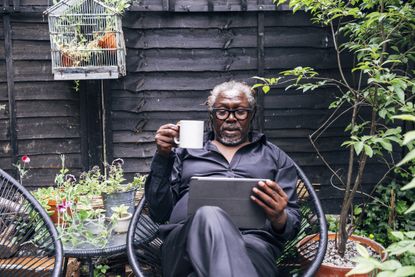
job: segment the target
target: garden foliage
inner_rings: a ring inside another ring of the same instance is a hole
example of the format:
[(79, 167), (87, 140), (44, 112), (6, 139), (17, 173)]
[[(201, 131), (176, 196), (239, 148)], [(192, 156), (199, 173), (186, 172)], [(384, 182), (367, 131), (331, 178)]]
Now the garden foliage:
[[(333, 183), (340, 184), (344, 193), (338, 230), (338, 246), (339, 254), (344, 255), (346, 240), (356, 227), (351, 223), (354, 195), (360, 190), (368, 159), (382, 160), (387, 165), (384, 178), (394, 171), (395, 166), (394, 151), (401, 151), (401, 143), (406, 143), (410, 151), (413, 149), (413, 141), (407, 138), (415, 138), (415, 133), (411, 132), (402, 141), (402, 127), (398, 126), (395, 116), (400, 114), (415, 115), (413, 100), (415, 93), (415, 85), (413, 65), (415, 61), (415, 1), (383, 0), (290, 0), (289, 5), (295, 12), (302, 10), (310, 14), (314, 23), (327, 27), (331, 32), (340, 77), (334, 78), (322, 76), (314, 69), (306, 66), (299, 66), (291, 70), (287, 70), (272, 78), (255, 77), (261, 82), (253, 87), (262, 88), (264, 93), (268, 93), (273, 85), (285, 84), (287, 89), (296, 89), (304, 92), (323, 87), (332, 88), (337, 92), (337, 98), (329, 105), (333, 111), (329, 119), (310, 136), (310, 141), (322, 159), (334, 174)], [(326, 162), (317, 145), (318, 138), (337, 120), (345, 116), (350, 116), (350, 123), (345, 130), (349, 137), (341, 144), (348, 149), (348, 164), (346, 172), (342, 174)], [(345, 59), (354, 59), (352, 68), (345, 68)], [(407, 161), (415, 158), (415, 152), (412, 152)], [(283, 4), (288, 0), (279, 0), (277, 4)]]

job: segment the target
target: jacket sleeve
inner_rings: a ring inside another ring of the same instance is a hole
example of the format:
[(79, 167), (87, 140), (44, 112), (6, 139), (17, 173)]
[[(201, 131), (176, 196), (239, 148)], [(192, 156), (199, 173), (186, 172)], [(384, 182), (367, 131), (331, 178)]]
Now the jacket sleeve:
[(166, 222), (169, 218), (172, 211), (173, 207), (176, 202), (178, 197), (177, 186), (176, 184), (180, 183), (181, 169), (181, 161), (175, 152), (171, 152), (169, 157), (165, 157), (157, 153), (154, 156), (151, 164), (150, 169), (145, 185), (145, 196), (149, 206), (151, 215), (153, 219), (160, 223)]
[(287, 206), (285, 210), (287, 215), (287, 220), (284, 229), (280, 232), (275, 232), (271, 226), (270, 222), (267, 221), (267, 229), (276, 237), (281, 241), (292, 240), (298, 232), (300, 228), (300, 222), (301, 218), (299, 209), (297, 193), (296, 192), (296, 186), (298, 181), (298, 177), (296, 168), (290, 157), (281, 150), (275, 147), (275, 157), (279, 158), (276, 161), (278, 169), (275, 179), (276, 182), (284, 191), (287, 194), (288, 200)]

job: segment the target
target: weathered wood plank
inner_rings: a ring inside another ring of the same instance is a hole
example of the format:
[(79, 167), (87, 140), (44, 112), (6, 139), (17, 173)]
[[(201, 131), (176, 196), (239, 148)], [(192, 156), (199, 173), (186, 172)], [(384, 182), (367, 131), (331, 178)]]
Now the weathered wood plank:
[(79, 117), (52, 117), (50, 118), (30, 118), (18, 119), (17, 121), (18, 139), (42, 139), (61, 138), (65, 139), (72, 138), (79, 138)]
[(181, 90), (186, 91), (192, 90), (197, 91), (204, 90), (204, 91), (213, 89), (214, 86), (225, 81), (233, 80), (248, 81), (252, 81), (251, 77), (256, 75), (256, 71), (226, 72), (194, 72), (190, 71), (185, 73), (179, 72), (159, 72), (140, 74), (130, 73), (124, 78), (120, 80), (115, 80), (113, 87), (113, 89), (120, 89), (134, 92), (143, 91), (149, 91), (153, 90), (158, 91), (176, 90), (181, 91)]
[(154, 142), (155, 138), (154, 139), (155, 133), (156, 132), (140, 132), (140, 133), (128, 131), (118, 131), (113, 133), (113, 143), (139, 143)]
[[(51, 81), (49, 82), (20, 82), (15, 84), (16, 92), (16, 100), (58, 100), (79, 101), (80, 93), (73, 90), (74, 84), (72, 81)], [(0, 100), (1, 98), (1, 92), (2, 84), (0, 84)]]
[[(2, 119), (0, 119), (0, 140), (7, 140), (11, 139), (9, 137), (9, 119), (10, 118), (6, 117)], [(2, 114), (4, 113), (2, 112), (1, 112)]]
[[(127, 47), (132, 48), (148, 49), (153, 48), (181, 48), (186, 49), (209, 48), (255, 48), (257, 43), (256, 38), (257, 28), (236, 28), (223, 30), (219, 29), (194, 29), (184, 28), (182, 29), (156, 29), (132, 30), (125, 33)], [(303, 47), (326, 48), (329, 46), (328, 35), (327, 31), (321, 28), (311, 27), (267, 27), (265, 30), (265, 47)]]
[(8, 157), (1, 157), (0, 155), (0, 167), (1, 169), (9, 171), (11, 174), (12, 166), (12, 162), (11, 155)]
[[(335, 90), (327, 88), (320, 89), (310, 92), (304, 93), (296, 91), (292, 91), (288, 92), (282, 89), (275, 89), (270, 93), (265, 96), (265, 108), (274, 110), (277, 109), (321, 109), (325, 110), (334, 99), (336, 92)], [(261, 94), (263, 92), (258, 92)]]
[[(13, 52), (14, 60), (50, 60), (51, 56), (50, 52), (51, 50), (49, 41), (22, 40), (13, 40)], [(4, 56), (4, 49), (0, 48), (0, 56)], [(30, 51), (27, 50), (30, 49)]]
[(129, 143), (116, 143), (118, 144), (114, 144), (114, 157), (127, 158), (151, 158), (154, 154), (156, 150), (156, 146), (155, 143), (143, 143), (139, 144)]
[(57, 154), (55, 153), (69, 154), (73, 154), (80, 153), (80, 138), (66, 138), (64, 139), (44, 139), (22, 140), (18, 140), (19, 151), (28, 155)]
[(39, 41), (37, 40), (48, 42), (49, 40), (49, 36), (48, 23), (46, 19), (43, 23), (41, 18), (39, 18), (39, 22), (38, 23), (30, 22), (13, 22), (13, 40), (24, 40)]
[[(310, 110), (304, 109), (300, 110), (296, 109), (289, 109), (285, 110), (265, 110), (265, 129), (284, 129), (282, 128), (291, 129), (317, 129), (322, 123), (326, 121), (330, 114), (330, 113), (324, 110)], [(339, 128), (346, 125), (350, 122), (350, 118), (347, 116), (343, 116), (336, 121), (330, 126)]]
[[(53, 81), (53, 76), (51, 72), (51, 65), (50, 61), (38, 61), (28, 60), (22, 61), (16, 60), (18, 61), (14, 61), (14, 70), (15, 82), (26, 81), (24, 82), (31, 81)], [(3, 61), (0, 61), (0, 82), (5, 82), (6, 70)]]
[[(7, 104), (8, 100), (7, 85), (7, 83), (0, 83), (0, 101), (2, 102), (6, 102)], [(0, 113), (4, 111), (0, 110)], [(5, 103), (0, 103), (3, 104)]]
[[(246, 70), (255, 70), (258, 66), (256, 49), (204, 50), (164, 49), (162, 50), (158, 49), (156, 50), (134, 51), (129, 51), (130, 58), (127, 63), (127, 70), (130, 72), (157, 72), (161, 71), (165, 72), (172, 71), (223, 71)], [(267, 48), (265, 51), (264, 65), (266, 69), (271, 69), (280, 70), (295, 66), (300, 64), (318, 69), (332, 69), (336, 68), (335, 63), (336, 57), (334, 52), (321, 49), (305, 48)], [(351, 65), (349, 60), (344, 66)]]
[[(249, 0), (238, 1), (234, 0), (228, 1), (213, 1), (209, 6), (208, 1), (204, 0), (205, 1), (198, 0), (194, 1), (184, 0), (176, 0), (169, 4), (169, 10), (177, 12), (207, 12), (211, 10), (215, 11), (247, 11), (270, 10), (274, 11), (277, 10), (287, 10), (289, 9), (287, 5), (276, 7), (271, 0), (267, 0), (260, 4), (259, 6), (257, 1)], [(142, 1), (138, 1), (134, 3), (130, 10), (135, 11), (162, 11), (164, 7), (161, 0), (153, 1), (147, 0)]]
[[(29, 171), (29, 177), (23, 181), (23, 184), (26, 188), (31, 189), (35, 189), (39, 187), (54, 186), (54, 182), (55, 176), (59, 173), (59, 169), (58, 168), (50, 169), (44, 168), (46, 169), (40, 168), (34, 168)], [(77, 178), (80, 175), (81, 171), (79, 168), (70, 168), (70, 174), (74, 174)]]
[(32, 100), (30, 101), (17, 101), (16, 106), (19, 118), (32, 117), (30, 118), (43, 117), (65, 117), (63, 116), (73, 117), (71, 116), (79, 117), (79, 103), (76, 101), (57, 100), (45, 101), (38, 101)]
[(116, 115), (114, 112), (112, 122), (114, 131), (131, 131), (135, 132), (150, 131), (156, 131), (161, 125), (169, 123), (175, 123), (181, 120), (189, 119), (198, 120), (206, 120), (207, 118), (206, 112), (201, 112), (197, 114), (191, 113), (181, 112), (179, 113), (165, 112), (160, 115), (154, 114), (150, 116), (141, 114), (134, 116), (124, 113), (122, 115), (118, 113)]
[[(257, 24), (256, 13), (215, 13), (215, 16), (207, 16), (203, 13), (171, 13), (167, 14), (163, 13), (131, 12), (127, 12), (123, 18), (123, 27), (126, 28), (126, 32), (130, 32), (128, 29), (153, 29), (176, 28), (189, 28), (189, 26), (194, 29), (198, 28), (203, 29), (217, 28), (223, 30), (236, 27), (251, 27), (256, 28)], [(264, 24), (266, 27), (275, 26), (285, 26), (289, 27), (302, 26), (316, 26), (311, 23), (308, 15), (300, 10), (294, 14), (290, 11), (279, 11), (278, 13), (274, 12), (265, 12)]]
[(172, 112), (177, 111), (184, 111), (188, 112), (199, 111), (207, 111), (207, 107), (204, 104), (206, 100), (206, 97), (182, 98), (171, 97), (167, 98), (119, 98), (113, 100), (113, 111), (128, 111), (134, 113), (166, 111)]

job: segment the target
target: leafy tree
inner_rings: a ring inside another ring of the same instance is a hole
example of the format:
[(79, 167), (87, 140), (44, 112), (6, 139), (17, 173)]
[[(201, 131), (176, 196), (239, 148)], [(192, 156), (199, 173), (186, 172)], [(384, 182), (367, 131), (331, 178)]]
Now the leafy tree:
[[(330, 107), (333, 111), (329, 119), (310, 136), (310, 140), (316, 151), (332, 172), (337, 181), (344, 186), (344, 196), (341, 209), (338, 233), (338, 253), (344, 255), (346, 242), (354, 227), (350, 222), (353, 200), (361, 185), (368, 159), (378, 157), (388, 163), (389, 169), (385, 176), (394, 168), (393, 159), (386, 160), (387, 154), (392, 154), (393, 148), (402, 144), (401, 127), (392, 127), (395, 115), (403, 113), (413, 115), (415, 110), (412, 102), (415, 92), (414, 70), (412, 66), (415, 59), (415, 0), (403, 1), (392, 0), (290, 0), (289, 5), (294, 11), (303, 10), (311, 14), (313, 22), (327, 27), (331, 30), (340, 78), (329, 78), (322, 76), (312, 68), (299, 66), (291, 70), (284, 71), (274, 78), (255, 77), (261, 82), (253, 86), (262, 89), (264, 93), (268, 93), (274, 84), (287, 84), (286, 89), (294, 88), (306, 92), (322, 87), (333, 87), (340, 93)], [(341, 146), (348, 148), (348, 164), (345, 176), (341, 175), (327, 163), (316, 145), (319, 136), (340, 117), (350, 114), (350, 123), (345, 130), (349, 137)], [(350, 54), (355, 62), (351, 69), (343, 66), (344, 58), (350, 58)], [(284, 4), (287, 0), (279, 0), (277, 5)], [(413, 140), (407, 143), (412, 150)], [(370, 114), (369, 118), (364, 114), (368, 109)], [(411, 152), (410, 158), (415, 158), (415, 153)]]

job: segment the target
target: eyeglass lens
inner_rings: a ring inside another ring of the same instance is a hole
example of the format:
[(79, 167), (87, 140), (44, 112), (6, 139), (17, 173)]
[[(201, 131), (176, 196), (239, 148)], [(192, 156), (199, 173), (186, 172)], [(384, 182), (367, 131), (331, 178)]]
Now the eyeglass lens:
[(238, 109), (234, 110), (226, 109), (214, 109), (213, 111), (216, 117), (221, 120), (225, 120), (229, 117), (232, 112), (234, 116), (235, 117), (239, 120), (243, 120), (247, 118), (250, 111), (250, 109)]

